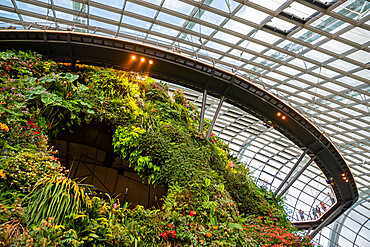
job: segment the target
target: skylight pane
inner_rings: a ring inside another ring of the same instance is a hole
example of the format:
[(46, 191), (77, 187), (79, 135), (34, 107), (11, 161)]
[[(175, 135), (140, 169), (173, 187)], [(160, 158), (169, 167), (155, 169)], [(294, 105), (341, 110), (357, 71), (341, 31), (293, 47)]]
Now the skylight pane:
[(213, 13), (209, 11), (206, 11), (202, 9), (201, 9), (197, 11), (197, 12), (194, 16), (194, 18), (200, 19), (207, 22), (212, 24), (217, 25), (221, 24), (221, 23), (225, 18), (219, 15)]
[(93, 15), (116, 21), (118, 22), (120, 19), (121, 15), (117, 13), (114, 13), (110, 11), (104, 10), (100, 8), (95, 8), (97, 7), (90, 6), (90, 14)]
[(340, 30), (343, 29), (349, 25), (350, 24), (343, 22), (345, 21), (339, 20), (337, 19), (327, 15), (325, 15), (323, 16), (311, 24), (312, 26), (329, 33), (335, 33)]
[(280, 37), (274, 35), (269, 33), (262, 30), (258, 30), (254, 35), (253, 33), (253, 38), (254, 38), (267, 43), (272, 44), (281, 39)]
[(234, 1), (216, 0), (212, 0), (210, 6), (222, 11), (229, 13), (233, 12), (233, 11), (238, 5), (238, 3)]
[(304, 54), (304, 56), (312, 59), (321, 63), (322, 63), (332, 58), (332, 57), (328, 55), (318, 51), (314, 50), (311, 50), (309, 51)]
[(230, 47), (223, 45), (220, 44), (212, 41), (208, 41), (210, 42), (207, 42), (205, 46), (208, 47), (218, 50), (222, 52), (225, 52), (229, 50), (230, 48)]
[(106, 29), (112, 31), (117, 31), (118, 27), (118, 26), (110, 24), (103, 22), (98, 21), (90, 19), (90, 21), (89, 25), (92, 26), (101, 28)]
[(167, 23), (177, 26), (181, 27), (184, 23), (184, 19), (178, 17), (162, 12), (160, 12), (157, 18), (157, 20)]
[(297, 25), (291, 24), (293, 23), (288, 22), (276, 17), (273, 17), (267, 24), (271, 26), (282, 30), (286, 32), (287, 32), (296, 26)]
[[(163, 7), (186, 15), (189, 15), (194, 8), (194, 7), (181, 1), (177, 0), (167, 0), (165, 1), (164, 2)], [(160, 3), (161, 1), (162, 0), (157, 1)], [(148, 0), (148, 2), (152, 2), (149, 0)]]
[(349, 0), (342, 4), (334, 10), (334, 12), (355, 20), (359, 20), (369, 14), (370, 5), (370, 1), (358, 0)]
[(338, 69), (340, 69), (346, 72), (347, 72), (356, 68), (359, 68), (355, 65), (342, 60), (338, 59), (334, 61), (328, 64), (328, 65)]
[(153, 31), (163, 34), (169, 35), (170, 36), (175, 37), (179, 32), (173, 29), (162, 26), (155, 24), (154, 26), (153, 24), (152, 31)]
[(153, 18), (155, 15), (157, 11), (153, 9), (127, 1), (126, 0), (125, 10), (130, 12), (139, 14), (146, 17)]
[(31, 12), (40, 14), (45, 15), (49, 14), (49, 16), (53, 16), (53, 15), (52, 11), (46, 8), (38, 6), (31, 4), (21, 2), (17, 2), (17, 7), (22, 10), (30, 11)]
[(151, 23), (141, 20), (127, 16), (124, 16), (122, 22), (124, 24), (128, 24), (135, 27), (139, 27), (141, 28), (148, 29), (151, 25)]
[(223, 27), (230, 30), (246, 35), (247, 34), (255, 28), (252, 27), (244, 24), (230, 19)]
[[(362, 63), (366, 64), (370, 62), (370, 53), (362, 50), (361, 50), (354, 52), (347, 56), (348, 57)], [(370, 42), (370, 38), (369, 36), (369, 40)]]
[(317, 74), (325, 76), (331, 78), (335, 76), (341, 75), (340, 74), (329, 69), (323, 67), (319, 67), (314, 70), (311, 71)]
[(235, 44), (242, 39), (240, 39), (240, 38), (223, 32), (219, 31), (213, 36), (213, 37), (222, 41), (229, 42), (227, 43)]
[(284, 10), (284, 12), (292, 14), (303, 19), (306, 19), (312, 15), (317, 12), (316, 10), (301, 4), (297, 2), (292, 2), (289, 7)]
[(244, 6), (237, 12), (236, 16), (237, 16), (245, 20), (246, 20), (259, 24), (266, 18), (269, 16), (269, 15), (255, 9), (245, 6)]
[[(17, 14), (15, 13), (10, 12), (6, 11), (0, 10), (0, 16), (3, 17), (16, 20), (19, 20), (19, 18)], [(9, 24), (8, 24), (4, 26), (9, 26)]]
[(264, 1), (258, 0), (249, 0), (249, 1), (264, 7), (270, 9), (274, 11), (276, 10), (287, 1), (283, 0), (262, 0)]
[(325, 37), (312, 31), (305, 29), (303, 29), (299, 31), (292, 36), (294, 38), (296, 38), (310, 44), (315, 44), (324, 39)]
[(199, 34), (199, 37), (202, 33), (202, 35), (206, 35), (208, 36), (214, 32), (215, 30), (206, 26), (194, 23), (195, 22), (189, 22), (189, 23), (186, 28), (186, 29), (191, 30)]
[(319, 46), (320, 47), (330, 51), (334, 52), (338, 54), (341, 54), (346, 52), (352, 49), (353, 49), (353, 47), (345, 44), (341, 42), (335, 40), (331, 40)]
[(363, 44), (367, 42), (369, 42), (370, 32), (370, 31), (364, 29), (359, 27), (356, 27), (348, 31), (341, 35), (339, 36), (346, 39), (362, 45)]

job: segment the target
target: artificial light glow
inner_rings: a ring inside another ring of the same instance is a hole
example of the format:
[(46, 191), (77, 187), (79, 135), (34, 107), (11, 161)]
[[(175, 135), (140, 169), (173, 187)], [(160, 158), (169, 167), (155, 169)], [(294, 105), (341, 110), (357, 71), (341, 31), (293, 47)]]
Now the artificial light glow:
[(343, 178), (345, 175), (345, 173), (342, 173)]
[(131, 56), (132, 61), (133, 60), (136, 60), (136, 56), (132, 55), (134, 56)]
[(146, 61), (145, 60), (145, 58), (143, 57), (139, 60), (142, 62)]
[(344, 177), (342, 178), (345, 180), (348, 178)]
[(282, 119), (285, 120), (286, 118), (286, 116), (282, 116)]
[(153, 61), (151, 60), (149, 60), (149, 64), (152, 65), (153, 63)]
[(280, 118), (281, 114), (280, 111), (279, 113), (278, 111), (277, 116), (279, 116)]
[(349, 180), (347, 178), (346, 182), (348, 183)]

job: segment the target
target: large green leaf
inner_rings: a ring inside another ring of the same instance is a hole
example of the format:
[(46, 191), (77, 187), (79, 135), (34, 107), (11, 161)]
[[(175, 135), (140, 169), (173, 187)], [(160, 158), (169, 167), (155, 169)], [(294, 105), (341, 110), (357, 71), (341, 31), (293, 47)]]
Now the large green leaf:
[(70, 73), (66, 73), (64, 77), (70, 82), (72, 82), (76, 80), (77, 78), (78, 80), (79, 75), (75, 75)]
[(42, 86), (38, 86), (34, 88), (26, 91), (24, 95), (24, 99), (27, 101), (36, 97), (41, 94), (42, 94), (47, 90)]
[(41, 101), (46, 105), (52, 104), (53, 103), (60, 102), (62, 99), (58, 96), (52, 93), (51, 94), (49, 93), (43, 93), (41, 97)]

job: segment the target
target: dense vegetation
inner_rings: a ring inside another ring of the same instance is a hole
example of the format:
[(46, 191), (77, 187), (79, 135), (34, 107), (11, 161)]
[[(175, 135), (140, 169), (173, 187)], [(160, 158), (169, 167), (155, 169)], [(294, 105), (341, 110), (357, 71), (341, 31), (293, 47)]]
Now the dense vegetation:
[[(80, 65), (74, 66), (43, 60), (40, 55), (28, 52), (0, 52), (0, 207), (0, 245), (7, 246), (310, 246), (309, 240), (297, 236), (286, 218), (282, 203), (270, 193), (254, 184), (243, 165), (230, 154), (228, 146), (213, 134), (208, 142), (204, 133), (198, 133), (199, 113), (195, 106), (188, 102), (181, 91), (170, 94), (166, 85), (136, 74), (111, 69)], [(144, 180), (154, 184), (166, 185), (169, 189), (161, 209), (144, 209), (141, 205), (131, 210), (114, 198), (107, 201), (86, 195), (76, 182), (66, 178), (65, 171), (57, 157), (57, 151), (49, 147), (50, 136), (57, 136), (60, 130), (67, 130), (72, 126), (90, 123), (107, 125), (115, 130), (112, 144), (116, 152), (131, 165)], [(208, 129), (207, 122), (203, 128)]]

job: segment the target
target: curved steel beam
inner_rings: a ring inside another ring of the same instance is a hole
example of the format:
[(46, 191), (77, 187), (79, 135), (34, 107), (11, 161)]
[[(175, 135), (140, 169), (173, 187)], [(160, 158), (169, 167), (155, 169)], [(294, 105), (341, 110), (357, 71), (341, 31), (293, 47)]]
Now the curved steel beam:
[[(148, 73), (151, 77), (185, 86), (201, 92), (205, 90), (212, 96), (220, 98), (224, 96), (225, 101), (253, 115), (263, 121), (271, 120), (272, 126), (303, 150), (309, 149), (308, 155), (316, 157), (316, 163), (326, 177), (333, 180), (332, 188), (338, 203), (327, 214), (330, 220), (325, 221), (328, 225), (355, 203), (358, 198), (358, 190), (353, 176), (348, 166), (343, 158), (330, 140), (301, 114), (275, 96), (244, 78), (232, 73), (183, 55), (169, 51), (146, 45), (115, 38), (90, 34), (61, 31), (33, 30), (0, 30), (0, 50), (9, 49), (30, 50), (38, 52), (55, 61), (88, 64), (98, 66), (106, 66), (129, 71), (142, 71)], [(142, 56), (155, 62), (151, 65), (144, 65), (138, 62), (134, 62), (130, 59), (132, 55)], [(316, 221), (308, 224), (301, 222), (295, 224), (298, 228), (306, 229), (319, 226), (321, 222)], [(277, 111), (286, 116), (285, 120), (277, 116)], [(342, 178), (343, 172), (350, 182), (345, 182)], [(321, 220), (325, 220), (322, 216)]]

